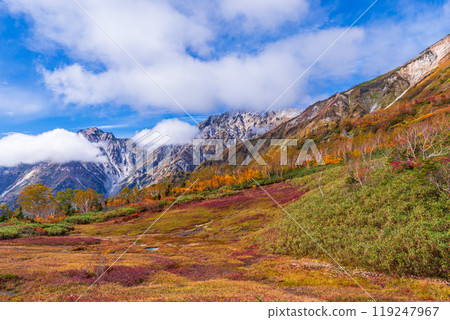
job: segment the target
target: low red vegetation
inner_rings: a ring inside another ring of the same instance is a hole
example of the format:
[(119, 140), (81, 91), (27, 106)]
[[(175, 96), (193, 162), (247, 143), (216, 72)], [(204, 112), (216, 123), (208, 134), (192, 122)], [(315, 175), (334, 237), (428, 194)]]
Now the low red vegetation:
[(54, 283), (62, 282), (66, 282), (68, 279), (70, 282), (85, 283), (91, 283), (95, 281), (93, 273), (91, 273), (85, 270), (79, 270), (74, 269), (72, 270), (64, 271), (58, 273), (64, 276), (64, 278), (59, 279), (62, 281), (54, 281)]
[(104, 274), (100, 281), (119, 283), (123, 286), (132, 286), (137, 285), (143, 282), (147, 277), (151, 273), (149, 269), (142, 267), (115, 266), (114, 266)]
[(59, 246), (64, 246), (85, 245), (89, 245), (101, 243), (101, 239), (94, 238), (80, 237), (30, 237), (28, 238), (21, 238), (9, 240), (4, 241), (7, 243), (23, 245), (29, 244), (32, 245), (38, 245)]
[[(100, 278), (98, 282), (107, 282), (118, 283), (124, 286), (134, 286), (144, 282), (148, 275), (152, 272), (148, 269), (143, 267), (115, 266), (113, 266)], [(63, 281), (64, 280), (68, 280), (72, 282), (87, 283), (93, 283), (98, 277), (93, 272), (89, 272), (85, 270), (70, 270), (66, 271), (60, 272), (64, 277)]]
[(258, 196), (265, 197), (269, 198), (266, 192), (278, 202), (278, 203), (283, 204), (291, 202), (298, 199), (301, 196), (307, 192), (299, 190), (298, 186), (295, 186), (289, 183), (283, 183), (281, 184), (274, 184), (267, 186), (263, 186), (264, 190), (260, 188), (254, 191), (258, 194)]
[(256, 245), (252, 245), (250, 246), (244, 247), (244, 251), (235, 251), (230, 254), (232, 257), (245, 263), (249, 265), (253, 264), (261, 260), (264, 257), (259, 253), (259, 249)]
[(258, 214), (250, 215), (248, 215), (239, 219), (236, 223), (239, 224), (241, 224), (248, 221), (252, 221), (260, 219), (264, 219), (266, 216), (265, 214), (259, 213)]
[(165, 270), (170, 270), (179, 268), (179, 263), (171, 259), (161, 256), (154, 256), (153, 258), (152, 256), (153, 263), (152, 265), (156, 268), (154, 269)]
[(201, 281), (213, 279), (224, 278), (235, 280), (242, 280), (243, 276), (241, 272), (237, 272), (232, 266), (221, 265), (215, 264), (186, 264), (184, 265), (174, 260), (165, 257), (157, 256), (153, 258), (153, 263), (151, 264), (155, 266), (155, 271), (159, 270), (163, 270), (173, 274), (179, 275), (193, 281)]
[(272, 202), (272, 199), (267, 195), (265, 191), (278, 202), (281, 204), (285, 204), (296, 200), (306, 192), (301, 190), (296, 186), (292, 185), (289, 183), (281, 183), (261, 187), (265, 189), (264, 190), (258, 187), (253, 189), (249, 189), (235, 195), (192, 203), (188, 203), (177, 206), (180, 208), (205, 207), (211, 210), (219, 211), (234, 208), (238, 209), (248, 205), (254, 202)]
[(407, 161), (393, 161), (391, 162), (391, 166), (392, 170), (401, 171), (405, 170), (406, 169), (414, 169), (412, 168), (421, 166), (417, 159), (410, 159)]
[(193, 281), (201, 281), (220, 278), (225, 278), (235, 280), (239, 280), (242, 278), (242, 274), (234, 270), (230, 267), (222, 265), (214, 265), (194, 264), (182, 266), (176, 269), (168, 270), (171, 273), (179, 275), (187, 278)]

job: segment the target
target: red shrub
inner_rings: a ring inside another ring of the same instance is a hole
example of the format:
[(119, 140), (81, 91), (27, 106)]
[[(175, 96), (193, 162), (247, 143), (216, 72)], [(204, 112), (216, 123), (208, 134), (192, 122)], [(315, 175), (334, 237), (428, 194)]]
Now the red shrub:
[(261, 260), (262, 256), (259, 254), (259, 250), (257, 246), (255, 245), (251, 245), (253, 246), (244, 247), (245, 251), (234, 251), (229, 255), (247, 264), (248, 265), (250, 265), (257, 262)]
[(182, 204), (177, 207), (181, 209), (197, 207), (205, 207), (212, 210), (218, 210), (216, 211), (231, 209), (239, 209), (247, 207), (254, 202), (260, 203), (261, 201), (268, 202), (273, 202), (264, 191), (265, 190), (276, 200), (281, 204), (287, 203), (297, 199), (306, 192), (299, 190), (299, 188), (288, 183), (279, 183), (274, 185), (263, 186), (264, 190), (260, 188), (246, 190), (238, 194), (216, 199), (207, 200), (191, 203)]
[(392, 161), (391, 164), (391, 169), (395, 171), (397, 171), (410, 170), (420, 166), (422, 165), (415, 159), (410, 159), (407, 161)]

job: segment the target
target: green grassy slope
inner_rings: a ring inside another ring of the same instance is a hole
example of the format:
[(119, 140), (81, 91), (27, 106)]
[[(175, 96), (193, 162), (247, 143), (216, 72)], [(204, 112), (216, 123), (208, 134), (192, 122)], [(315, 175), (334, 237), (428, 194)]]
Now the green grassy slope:
[[(450, 252), (449, 248), (450, 238), (449, 222), (450, 199), (449, 195), (441, 192), (434, 184), (424, 178), (423, 169), (417, 168), (400, 172), (391, 169), (389, 164), (381, 160), (370, 163), (370, 175), (363, 186), (350, 182), (344, 167), (330, 168), (320, 173), (294, 180), (299, 185), (310, 191), (299, 200), (285, 209), (310, 233), (310, 235), (336, 259), (344, 264), (392, 274), (402, 274), (448, 278), (450, 269)], [(265, 241), (266, 246), (274, 252), (312, 257), (325, 257), (324, 253), (289, 217), (282, 220), (268, 233), (273, 241), (269, 243)]]

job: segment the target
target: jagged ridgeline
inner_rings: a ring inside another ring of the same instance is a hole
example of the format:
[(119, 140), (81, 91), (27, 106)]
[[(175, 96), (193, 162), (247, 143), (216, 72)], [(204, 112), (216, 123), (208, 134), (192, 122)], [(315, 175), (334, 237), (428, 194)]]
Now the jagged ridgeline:
[[(154, 151), (155, 156), (154, 171), (152, 175), (136, 172), (135, 167), (138, 155), (134, 151), (127, 148), (128, 139), (118, 139), (111, 133), (104, 132), (97, 128), (90, 128), (78, 132), (91, 142), (100, 143), (102, 154), (107, 161), (103, 163), (87, 163), (81, 162), (59, 163), (41, 163), (33, 165), (22, 165), (10, 168), (0, 167), (0, 199), (9, 202), (14, 201), (22, 189), (31, 184), (42, 183), (54, 189), (55, 192), (65, 190), (66, 188), (79, 189), (91, 188), (101, 194), (108, 195), (117, 193), (125, 186), (135, 187), (133, 186), (143, 187), (162, 180), (166, 177), (181, 171), (190, 171), (195, 169), (192, 160), (192, 147), (188, 145), (164, 146)], [(286, 109), (281, 111), (260, 114), (253, 112), (238, 111), (210, 117), (199, 126), (202, 133), (202, 137), (206, 139), (231, 139), (235, 138), (246, 139), (267, 131), (284, 122), (300, 114), (298, 109)]]

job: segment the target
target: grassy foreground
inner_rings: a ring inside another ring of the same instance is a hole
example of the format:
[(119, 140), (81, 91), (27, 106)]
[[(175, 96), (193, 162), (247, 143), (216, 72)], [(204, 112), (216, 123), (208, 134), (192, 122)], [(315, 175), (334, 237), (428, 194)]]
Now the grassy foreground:
[[(285, 220), (285, 215), (260, 188), (246, 190), (226, 197), (179, 204), (170, 210), (82, 297), (80, 301), (369, 301), (370, 297), (335, 264), (329, 259), (318, 254), (315, 247), (303, 237), (301, 230)], [(405, 231), (414, 231), (415, 221), (421, 217), (430, 221), (431, 233), (439, 244), (449, 232), (435, 228), (444, 227), (426, 215), (429, 208), (411, 208), (418, 217), (407, 223), (398, 216), (403, 209), (395, 205), (388, 210), (379, 204), (386, 203), (387, 199), (380, 199), (375, 208), (382, 208), (379, 220), (374, 213), (362, 222), (364, 209), (375, 205), (368, 200), (380, 196), (371, 189), (348, 191), (348, 202), (343, 202), (341, 207), (323, 200), (342, 199), (343, 186), (342, 167), (330, 167), (324, 171), (285, 182), (264, 186), (265, 190), (298, 219), (347, 269), (352, 276), (376, 301), (441, 301), (450, 299), (449, 286), (444, 277), (409, 276), (389, 271), (389, 264), (374, 268), (375, 259), (386, 260), (396, 247), (390, 251), (376, 253), (376, 247), (387, 243), (388, 237), (396, 239)], [(127, 216), (117, 216), (105, 221), (74, 225), (69, 237), (35, 237), (1, 240), (0, 245), (0, 301), (75, 301), (105, 269), (110, 265), (160, 216), (162, 212), (146, 211)], [(417, 263), (406, 265), (405, 270), (421, 270), (420, 259), (443, 259), (432, 250), (430, 258), (422, 253), (420, 246), (416, 251), (411, 249), (404, 261), (409, 261), (415, 256)], [(380, 240), (365, 250), (356, 245), (357, 241), (372, 241), (376, 234)], [(394, 179), (388, 190), (400, 190), (389, 196), (396, 198), (405, 192)], [(379, 229), (388, 227), (390, 231), (386, 239), (379, 235)], [(326, 210), (317, 211), (317, 201), (324, 202)], [(369, 257), (367, 264), (356, 257)], [(449, 271), (444, 263), (439, 272)], [(351, 210), (350, 203), (357, 206), (357, 210)], [(386, 221), (387, 211), (393, 216)], [(378, 223), (380, 228), (370, 232)], [(361, 192), (367, 192), (366, 199)]]
[[(349, 180), (344, 167), (337, 167), (299, 179), (294, 179), (294, 183), (309, 191), (301, 200), (288, 206), (287, 209), (320, 244), (339, 261), (348, 266), (361, 267), (368, 270), (392, 274), (437, 277), (450, 281), (450, 197), (448, 193), (440, 191), (436, 185), (424, 178), (424, 169), (418, 167), (405, 170), (391, 170), (382, 159), (368, 163), (370, 172), (362, 185)], [(300, 231), (290, 218), (285, 218), (263, 236), (270, 240), (266, 247), (271, 252), (311, 257), (324, 257), (323, 253), (309, 236)]]

